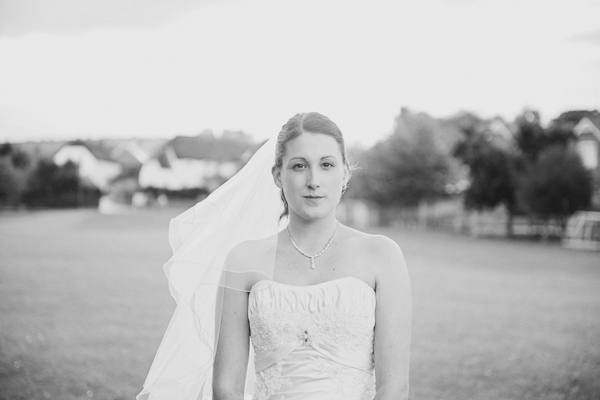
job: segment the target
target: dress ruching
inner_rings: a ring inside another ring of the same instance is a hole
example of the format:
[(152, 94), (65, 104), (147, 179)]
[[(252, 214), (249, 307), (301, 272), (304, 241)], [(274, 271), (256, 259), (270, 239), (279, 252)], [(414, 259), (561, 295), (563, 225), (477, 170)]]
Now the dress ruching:
[(254, 351), (256, 376), (253, 400), (317, 400), (321, 399), (372, 400), (375, 394), (375, 380), (373, 362), (373, 346), (376, 299), (374, 290), (362, 280), (352, 277), (346, 277), (310, 286), (296, 286), (267, 281), (258, 281), (250, 291), (248, 313), (251, 331), (251, 340)]

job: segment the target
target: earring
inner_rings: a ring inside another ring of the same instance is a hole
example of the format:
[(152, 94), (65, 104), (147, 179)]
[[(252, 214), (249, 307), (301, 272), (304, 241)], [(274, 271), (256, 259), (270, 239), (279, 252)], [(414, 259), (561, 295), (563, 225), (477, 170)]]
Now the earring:
[(347, 190), (349, 186), (348, 182), (347, 184), (346, 182), (344, 185), (343, 183), (342, 190), (342, 194), (344, 194)]

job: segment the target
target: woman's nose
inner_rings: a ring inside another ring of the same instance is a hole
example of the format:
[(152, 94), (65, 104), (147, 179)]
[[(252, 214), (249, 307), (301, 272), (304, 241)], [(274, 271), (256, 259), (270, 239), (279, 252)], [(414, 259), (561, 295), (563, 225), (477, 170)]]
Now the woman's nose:
[(312, 189), (314, 189), (320, 187), (318, 173), (314, 173), (316, 172), (312, 170), (309, 170), (307, 176), (307, 186)]

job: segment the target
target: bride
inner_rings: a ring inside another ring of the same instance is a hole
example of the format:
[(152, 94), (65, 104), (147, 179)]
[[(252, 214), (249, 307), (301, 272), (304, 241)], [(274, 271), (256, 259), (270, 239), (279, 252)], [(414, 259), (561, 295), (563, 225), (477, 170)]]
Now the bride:
[(195, 399), (240, 400), (245, 398), (280, 400), (335, 399), (407, 399), (412, 305), (409, 281), (403, 256), (397, 244), (385, 236), (367, 234), (343, 225), (336, 218), (336, 208), (348, 184), (351, 170), (347, 159), (343, 137), (337, 125), (320, 113), (295, 114), (283, 127), (276, 139), (264, 145), (242, 171), (204, 201), (173, 221), (170, 234), (175, 255), (165, 266), (178, 307), (162, 342), (139, 399)]

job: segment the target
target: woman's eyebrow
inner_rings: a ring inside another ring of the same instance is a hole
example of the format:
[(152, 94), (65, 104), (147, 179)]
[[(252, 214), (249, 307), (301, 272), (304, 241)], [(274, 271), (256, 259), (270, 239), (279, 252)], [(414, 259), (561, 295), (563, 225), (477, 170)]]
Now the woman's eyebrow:
[[(307, 159), (303, 157), (297, 156), (299, 157), (291, 157), (289, 161), (299, 160), (303, 161), (307, 161)], [(321, 160), (329, 158), (338, 159), (335, 155), (325, 155), (327, 156), (323, 156), (319, 159)]]

